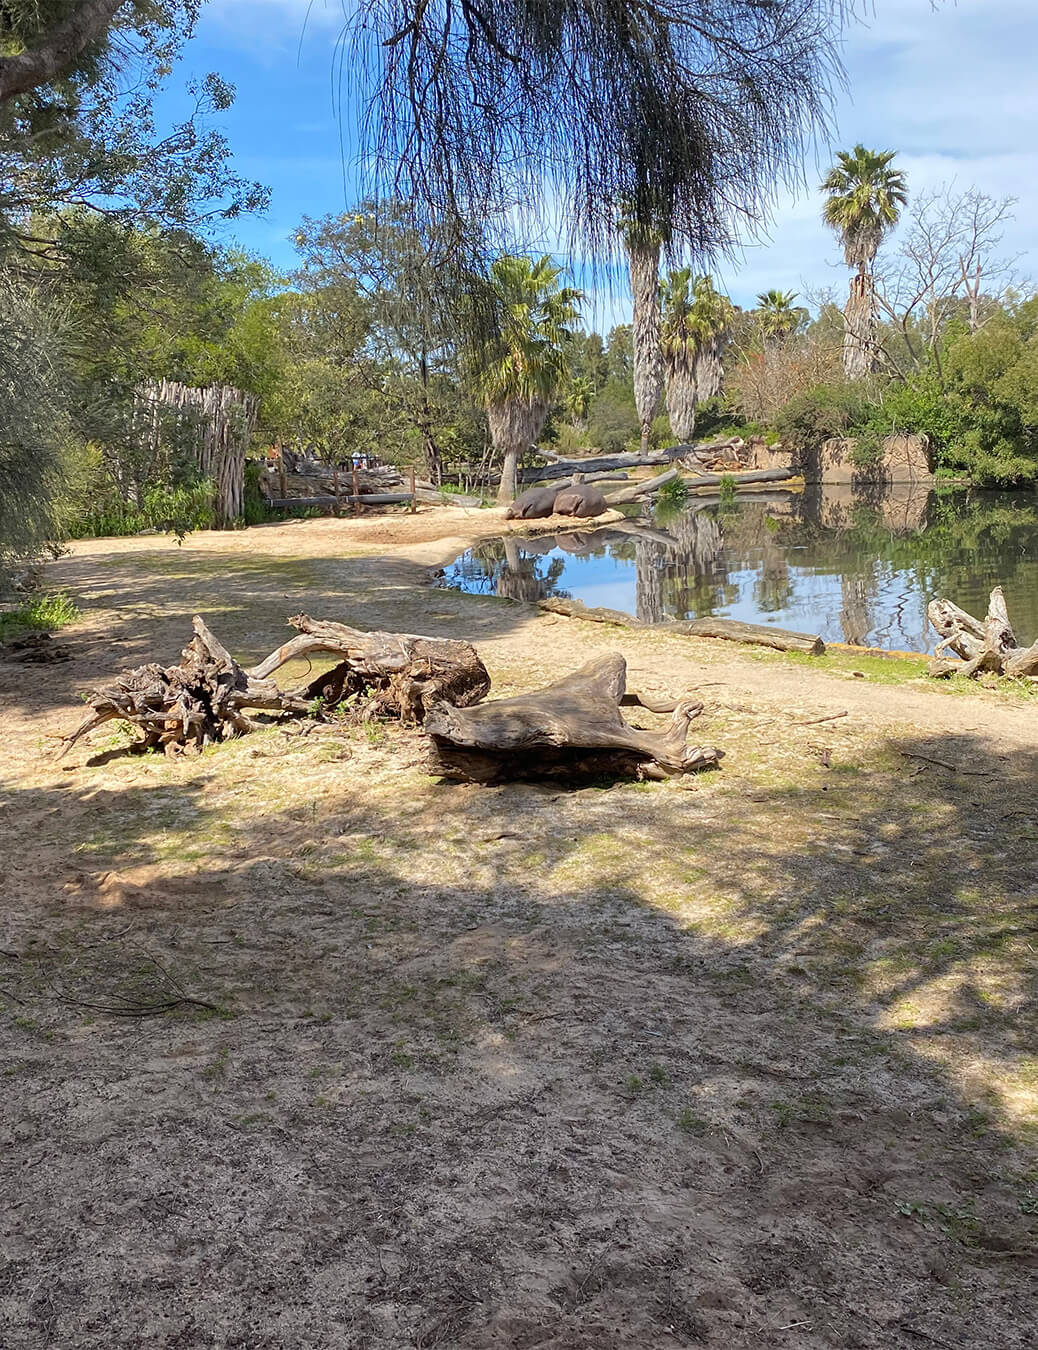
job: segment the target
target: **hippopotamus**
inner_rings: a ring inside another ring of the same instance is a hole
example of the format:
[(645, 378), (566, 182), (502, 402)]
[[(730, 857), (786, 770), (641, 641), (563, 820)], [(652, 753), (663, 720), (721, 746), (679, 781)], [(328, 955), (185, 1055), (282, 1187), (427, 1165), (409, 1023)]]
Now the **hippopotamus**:
[(534, 519), (550, 517), (553, 513), (556, 499), (559, 489), (555, 487), (533, 487), (520, 494), (509, 506), (505, 514), (506, 519)]
[(573, 484), (561, 490), (555, 499), (554, 508), (555, 514), (585, 518), (597, 516), (607, 511), (608, 506), (603, 495), (597, 487), (585, 483), (581, 474), (574, 474)]

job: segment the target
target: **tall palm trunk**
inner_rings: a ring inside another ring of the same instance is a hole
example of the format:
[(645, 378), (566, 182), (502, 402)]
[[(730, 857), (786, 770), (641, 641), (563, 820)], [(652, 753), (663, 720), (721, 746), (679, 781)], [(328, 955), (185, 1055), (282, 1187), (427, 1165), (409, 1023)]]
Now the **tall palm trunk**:
[(690, 441), (694, 433), (698, 395), (694, 357), (671, 362), (667, 371), (666, 392), (666, 406), (673, 434), (683, 443)]
[(515, 400), (488, 404), (487, 411), (489, 428), (493, 445), (502, 462), (502, 470), (498, 496), (499, 503), (506, 504), (515, 499), (518, 460), (535, 442), (543, 427), (548, 408), (547, 404), (537, 399)]
[(643, 454), (648, 451), (651, 424), (659, 409), (664, 387), (664, 368), (660, 339), (659, 271), (660, 246), (658, 242), (629, 242), (627, 246), (633, 306), (633, 369), (635, 401), (641, 427), (641, 449)]
[(715, 397), (723, 390), (723, 370), (720, 341), (716, 337), (704, 343), (697, 352), (694, 370), (694, 378), (697, 396), (700, 401)]
[(873, 276), (868, 269), (862, 267), (851, 278), (849, 297), (844, 313), (845, 321), (842, 354), (845, 375), (850, 380), (860, 379), (874, 371), (876, 363), (876, 333), (877, 311)]

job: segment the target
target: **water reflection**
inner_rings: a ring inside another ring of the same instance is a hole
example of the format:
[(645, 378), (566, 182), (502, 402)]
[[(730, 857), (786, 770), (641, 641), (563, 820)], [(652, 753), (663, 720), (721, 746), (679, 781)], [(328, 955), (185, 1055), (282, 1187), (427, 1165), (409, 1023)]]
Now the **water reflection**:
[(856, 491), (848, 485), (820, 485), (806, 491), (742, 495), (731, 509), (709, 501), (651, 520), (538, 538), (487, 540), (447, 569), (446, 584), (532, 602), (556, 594), (633, 613), (644, 622), (715, 615), (818, 632), (828, 640), (922, 651), (933, 645), (925, 615), (927, 601), (945, 594), (970, 611), (983, 613), (991, 586), (1003, 583), (1019, 637), (1028, 642), (1038, 636), (1038, 499), (1033, 494), (937, 493), (907, 483), (881, 490)]

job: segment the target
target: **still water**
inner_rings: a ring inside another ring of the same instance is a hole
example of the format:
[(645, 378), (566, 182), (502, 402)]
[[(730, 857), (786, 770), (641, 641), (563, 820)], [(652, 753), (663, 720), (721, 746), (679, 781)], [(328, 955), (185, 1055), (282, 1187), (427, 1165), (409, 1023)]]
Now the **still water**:
[(627, 520), (622, 525), (530, 539), (486, 540), (445, 569), (444, 585), (530, 601), (556, 595), (625, 611), (648, 623), (670, 618), (727, 617), (821, 634), (824, 639), (892, 649), (928, 651), (936, 639), (926, 620), (927, 601), (941, 595), (982, 618), (991, 586), (1002, 583), (1019, 640), (1029, 643), (1038, 637), (1038, 497), (1033, 493), (936, 492), (906, 484), (864, 494), (842, 485), (810, 488), (805, 491), (741, 495), (730, 509), (709, 501), (669, 515), (659, 512), (647, 525)]

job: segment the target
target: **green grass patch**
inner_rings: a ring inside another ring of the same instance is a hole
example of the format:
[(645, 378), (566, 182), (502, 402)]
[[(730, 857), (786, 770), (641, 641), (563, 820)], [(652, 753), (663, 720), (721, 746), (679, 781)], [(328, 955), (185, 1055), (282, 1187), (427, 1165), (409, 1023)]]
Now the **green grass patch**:
[(53, 631), (73, 622), (80, 614), (80, 610), (70, 596), (63, 592), (56, 592), (32, 597), (15, 610), (0, 613), (0, 641), (23, 632), (32, 631)]

